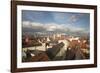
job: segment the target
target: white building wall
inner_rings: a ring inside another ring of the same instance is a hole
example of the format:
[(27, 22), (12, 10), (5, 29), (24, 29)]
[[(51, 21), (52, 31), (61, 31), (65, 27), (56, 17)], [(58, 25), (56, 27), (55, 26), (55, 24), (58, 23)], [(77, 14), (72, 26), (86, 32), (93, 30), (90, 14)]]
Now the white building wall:
[(66, 55), (67, 48), (69, 44), (70, 43), (66, 40), (59, 40), (58, 43), (59, 43), (63, 42), (64, 44), (64, 45), (57, 54), (54, 59), (55, 60), (59, 60), (59, 58), (60, 56), (61, 58), (60, 59), (63, 59), (61, 60), (65, 59)]
[(67, 48), (69, 44), (70, 43), (66, 40), (59, 40), (58, 43), (59, 43), (63, 42), (64, 44), (64, 49), (67, 50)]
[(42, 43), (42, 46), (30, 47), (23, 48), (23, 51), (27, 51), (27, 49), (31, 50), (35, 50), (46, 51), (45, 43)]
[(61, 48), (61, 49), (57, 55), (55, 56), (54, 60), (60, 59), (57, 57), (61, 57), (60, 60), (63, 59), (61, 60), (65, 59), (66, 55), (66, 50), (63, 48), (65, 47)]

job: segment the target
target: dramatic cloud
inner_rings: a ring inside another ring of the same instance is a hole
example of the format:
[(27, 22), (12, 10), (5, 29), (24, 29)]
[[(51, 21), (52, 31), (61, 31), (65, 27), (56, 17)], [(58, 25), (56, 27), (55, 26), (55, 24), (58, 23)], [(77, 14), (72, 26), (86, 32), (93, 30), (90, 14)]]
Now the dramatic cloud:
[(84, 28), (78, 27), (73, 26), (69, 24), (59, 24), (53, 23), (43, 24), (35, 22), (25, 21), (23, 21), (22, 24), (22, 28), (23, 32), (32, 32), (30, 33), (35, 32), (54, 32), (67, 33), (65, 34), (69, 33), (72, 34), (70, 33), (76, 34), (80, 34), (87, 33), (90, 31), (86, 31)]

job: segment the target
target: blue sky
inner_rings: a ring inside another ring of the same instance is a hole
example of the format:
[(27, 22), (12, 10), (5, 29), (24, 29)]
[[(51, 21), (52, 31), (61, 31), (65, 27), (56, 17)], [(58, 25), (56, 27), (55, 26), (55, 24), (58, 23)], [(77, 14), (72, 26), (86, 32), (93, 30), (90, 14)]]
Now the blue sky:
[[(38, 11), (26, 10), (22, 10), (22, 21), (23, 23), (24, 21), (23, 26), (28, 27), (31, 25), (29, 24), (30, 22), (32, 27), (33, 25), (33, 30), (37, 23), (37, 28), (39, 26), (39, 29), (41, 25), (42, 29), (43, 28), (45, 27), (46, 29), (45, 25), (46, 26), (49, 28), (51, 26), (53, 27), (49, 29), (54, 29), (53, 25), (54, 27), (55, 25), (57, 30), (61, 25), (61, 28), (66, 29), (74, 30), (78, 29), (81, 30), (82, 28), (82, 31), (86, 31), (89, 32), (90, 28), (89, 29), (90, 25), (90, 14), (88, 13), (76, 13), (72, 12), (74, 13), (68, 12), (58, 12), (44, 11)], [(26, 22), (28, 23), (25, 23)], [(39, 25), (40, 24), (40, 26)]]

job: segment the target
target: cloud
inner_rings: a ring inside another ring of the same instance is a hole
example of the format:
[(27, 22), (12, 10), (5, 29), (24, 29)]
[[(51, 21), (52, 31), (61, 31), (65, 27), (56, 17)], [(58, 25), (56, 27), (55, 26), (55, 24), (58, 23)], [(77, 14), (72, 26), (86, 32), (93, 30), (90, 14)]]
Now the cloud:
[(81, 13), (79, 14), (70, 14), (69, 19), (67, 21), (72, 23), (77, 22), (80, 18), (84, 16), (86, 14)]
[(54, 23), (43, 24), (35, 22), (25, 21), (23, 21), (22, 24), (23, 28), (27, 28), (39, 30), (37, 29), (45, 29), (45, 31), (55, 31), (57, 29), (61, 30), (62, 29), (63, 29), (65, 25), (60, 24), (62, 25)]
[(73, 15), (69, 18), (70, 21), (75, 22), (76, 22), (78, 18), (76, 17), (78, 16)]
[(24, 33), (25, 32), (47, 32), (45, 31), (50, 32), (52, 31), (53, 32), (69, 33), (88, 33), (88, 31), (84, 28), (73, 26), (69, 24), (64, 24), (50, 23), (44, 24), (36, 22), (24, 21), (23, 20), (22, 25), (23, 29), (22, 27)]
[(65, 20), (66, 19), (65, 15), (67, 14), (64, 13), (52, 13), (52, 14), (54, 18), (54, 20)]

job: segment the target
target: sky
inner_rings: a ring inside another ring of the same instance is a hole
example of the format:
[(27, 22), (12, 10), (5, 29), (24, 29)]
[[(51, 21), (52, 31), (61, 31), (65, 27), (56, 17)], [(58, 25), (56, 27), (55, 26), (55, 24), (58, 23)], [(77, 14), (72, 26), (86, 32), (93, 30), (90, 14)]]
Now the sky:
[(83, 13), (67, 12), (62, 12), (46, 11), (40, 11), (26, 10), (22, 10), (22, 28), (24, 29), (28, 29), (25, 31), (35, 31), (39, 32), (44, 31), (51, 31), (56, 32), (54, 31), (58, 32), (56, 31), (61, 32), (65, 32), (63, 33), (68, 32), (78, 32), (83, 33), (81, 32), (88, 33), (89, 33), (90, 27), (89, 29), (90, 25), (90, 14), (88, 13)]

